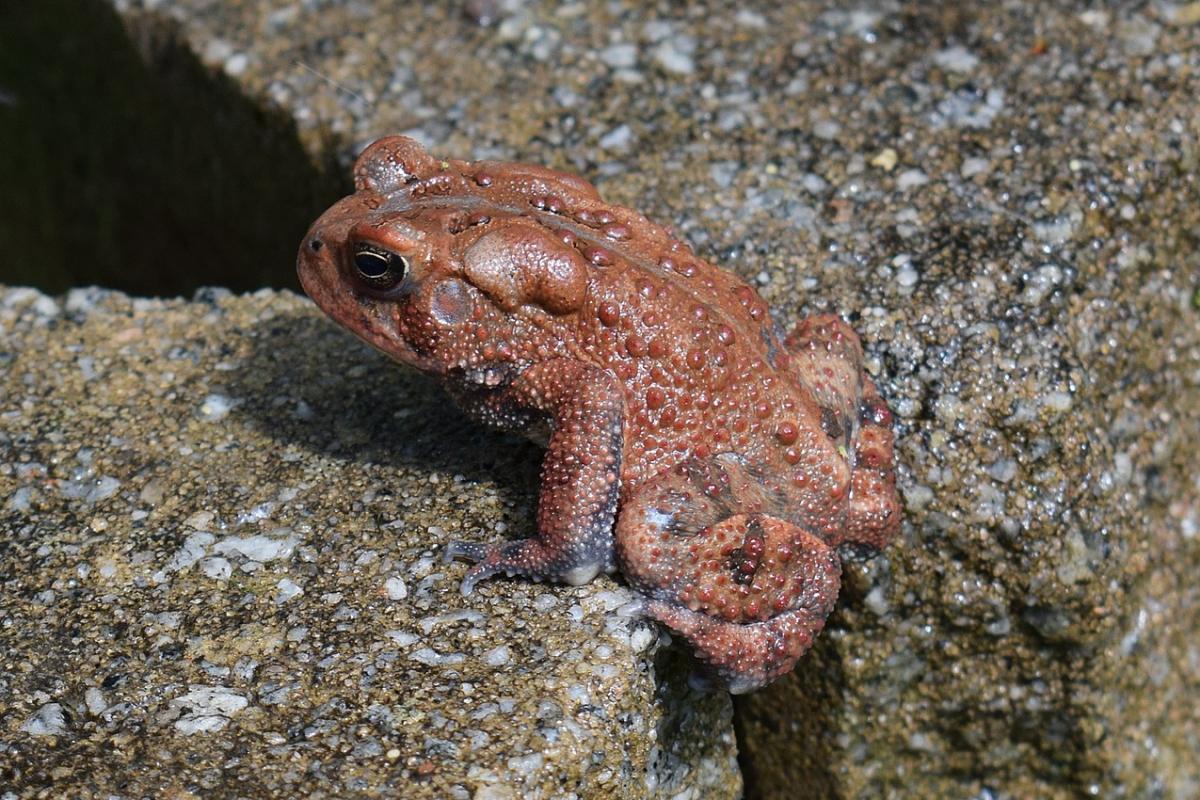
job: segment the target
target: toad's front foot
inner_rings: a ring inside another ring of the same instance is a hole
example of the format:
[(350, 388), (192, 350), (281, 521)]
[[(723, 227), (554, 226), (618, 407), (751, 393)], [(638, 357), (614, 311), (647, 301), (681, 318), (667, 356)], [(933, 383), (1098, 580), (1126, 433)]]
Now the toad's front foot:
[(582, 548), (572, 548), (565, 551), (554, 551), (546, 547), (540, 539), (530, 538), (500, 543), (484, 543), (453, 541), (445, 548), (444, 561), (464, 560), (475, 564), (463, 579), (461, 589), (462, 595), (470, 595), (478, 582), (501, 573), (511, 576), (519, 575), (539, 580), (548, 580), (576, 586), (586, 584), (606, 568), (606, 559), (602, 553), (591, 554)]

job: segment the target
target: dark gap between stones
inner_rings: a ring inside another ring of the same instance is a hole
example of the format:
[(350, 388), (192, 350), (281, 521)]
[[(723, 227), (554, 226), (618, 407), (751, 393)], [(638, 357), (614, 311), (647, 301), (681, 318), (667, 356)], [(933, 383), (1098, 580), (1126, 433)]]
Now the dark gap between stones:
[(0, 283), (34, 285), (50, 293), (94, 283), (140, 295), (190, 295), (198, 286), (219, 285), (238, 291), (270, 286), (298, 288), (294, 270), (295, 250), (311, 219), (349, 188), (344, 171), (332, 161), (333, 146), (325, 146), (319, 164), (301, 146), (293, 121), (285, 112), (264, 108), (242, 94), (234, 82), (202, 65), (176, 34), (170, 22), (155, 14), (130, 15), (123, 21), (104, 0), (48, 0), (36, 3), (0, 3)]

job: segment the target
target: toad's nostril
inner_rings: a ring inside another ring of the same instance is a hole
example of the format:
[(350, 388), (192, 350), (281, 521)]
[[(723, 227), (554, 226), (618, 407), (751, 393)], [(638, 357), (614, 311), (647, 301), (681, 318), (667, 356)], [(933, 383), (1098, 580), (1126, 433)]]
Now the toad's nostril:
[(317, 252), (321, 250), (323, 246), (323, 242), (318, 238), (313, 238), (310, 242), (310, 247), (312, 251)]

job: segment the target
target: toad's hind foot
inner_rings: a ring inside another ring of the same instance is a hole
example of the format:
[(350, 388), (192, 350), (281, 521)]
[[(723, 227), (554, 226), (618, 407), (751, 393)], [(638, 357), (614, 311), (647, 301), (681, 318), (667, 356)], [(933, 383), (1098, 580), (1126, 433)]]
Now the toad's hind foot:
[(823, 629), (828, 609), (796, 608), (764, 622), (745, 624), (727, 623), (708, 615), (653, 599), (646, 604), (647, 614), (665, 624), (675, 633), (683, 636), (691, 645), (703, 668), (692, 676), (691, 685), (700, 689), (724, 688), (735, 695), (756, 690), (789, 672), (798, 660), (811, 646), (814, 638)]
[(499, 543), (483, 543), (454, 541), (447, 545), (444, 554), (444, 561), (464, 560), (475, 564), (463, 579), (461, 589), (462, 595), (470, 595), (478, 582), (502, 573), (510, 576), (519, 575), (537, 580), (550, 580), (576, 586), (586, 584), (607, 568), (605, 558), (601, 554), (592, 555), (580, 549), (552, 551), (538, 539), (531, 538)]

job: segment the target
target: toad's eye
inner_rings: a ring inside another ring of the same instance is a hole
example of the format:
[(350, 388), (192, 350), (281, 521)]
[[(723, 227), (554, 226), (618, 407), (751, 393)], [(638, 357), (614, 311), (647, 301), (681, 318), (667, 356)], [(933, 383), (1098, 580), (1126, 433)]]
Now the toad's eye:
[(364, 244), (357, 244), (354, 249), (353, 262), (359, 277), (372, 288), (386, 290), (398, 285), (406, 276), (409, 266), (408, 260), (403, 256), (376, 246)]

